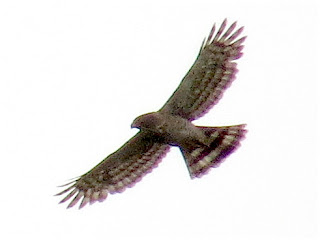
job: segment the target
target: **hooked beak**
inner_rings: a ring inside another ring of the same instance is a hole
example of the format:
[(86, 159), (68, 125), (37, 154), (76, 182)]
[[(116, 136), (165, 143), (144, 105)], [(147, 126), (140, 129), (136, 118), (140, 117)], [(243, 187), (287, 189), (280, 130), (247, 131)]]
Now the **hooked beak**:
[(131, 128), (139, 128), (140, 127), (136, 120), (134, 120), (131, 125)]

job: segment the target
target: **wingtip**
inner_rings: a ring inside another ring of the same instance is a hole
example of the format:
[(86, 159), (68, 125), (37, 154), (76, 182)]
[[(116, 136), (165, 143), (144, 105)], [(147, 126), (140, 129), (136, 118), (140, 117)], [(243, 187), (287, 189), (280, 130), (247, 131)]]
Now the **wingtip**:
[(221, 25), (226, 25), (228, 21), (227, 18), (224, 18), (224, 19)]
[(89, 203), (90, 199), (88, 196), (85, 196), (82, 200), (80, 204), (78, 209), (80, 210), (81, 209), (87, 205)]

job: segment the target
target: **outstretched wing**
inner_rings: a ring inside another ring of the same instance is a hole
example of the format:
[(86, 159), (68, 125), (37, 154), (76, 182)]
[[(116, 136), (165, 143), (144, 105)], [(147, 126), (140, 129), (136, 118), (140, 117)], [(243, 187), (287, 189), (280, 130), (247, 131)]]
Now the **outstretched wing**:
[(75, 196), (68, 206), (68, 208), (73, 207), (76, 203), (82, 199), (79, 208), (84, 207), (88, 202), (93, 203), (96, 201), (102, 201), (107, 198), (108, 193), (115, 193), (124, 191), (128, 187), (132, 187), (137, 182), (146, 174), (153, 170), (169, 150), (170, 146), (166, 144), (160, 144), (161, 140), (149, 133), (145, 133), (139, 132), (118, 150), (104, 159), (101, 163), (75, 181), (66, 185), (73, 184), (69, 187), (56, 195), (61, 195), (68, 192), (70, 193), (59, 203), (65, 202), (75, 195)]
[(217, 103), (222, 96), (225, 89), (229, 87), (234, 78), (237, 71), (236, 64), (233, 60), (240, 58), (242, 55), (241, 51), (243, 48), (242, 42), (243, 44), (245, 37), (236, 40), (244, 28), (242, 27), (235, 31), (236, 26), (236, 22), (231, 25), (225, 32), (225, 30), (227, 23), (225, 19), (218, 31), (215, 35), (215, 24), (213, 27), (206, 41), (203, 42), (198, 56), (195, 62), (178, 87), (174, 93), (160, 110), (174, 115), (178, 115), (192, 121), (202, 116), (209, 111), (211, 107)]

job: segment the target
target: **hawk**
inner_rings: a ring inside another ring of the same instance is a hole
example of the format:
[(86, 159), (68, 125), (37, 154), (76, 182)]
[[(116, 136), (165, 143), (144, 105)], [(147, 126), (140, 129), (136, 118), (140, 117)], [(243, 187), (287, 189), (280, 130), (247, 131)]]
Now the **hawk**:
[(199, 178), (208, 172), (210, 168), (218, 167), (222, 161), (238, 147), (246, 132), (244, 124), (232, 126), (216, 127), (209, 127), (195, 126), (192, 122), (207, 113), (211, 107), (216, 104), (234, 79), (237, 71), (237, 65), (234, 61), (242, 56), (243, 43), (246, 37), (238, 38), (244, 27), (235, 30), (236, 26), (236, 21), (226, 30), (227, 23), (226, 18), (216, 33), (214, 24), (209, 35), (203, 42), (196, 60), (173, 94), (159, 111), (145, 114), (138, 117), (133, 121), (131, 127), (141, 130), (115, 152), (110, 155), (92, 169), (74, 181), (62, 186), (70, 186), (56, 195), (68, 194), (60, 203), (66, 202), (73, 197), (67, 208), (73, 207), (81, 200), (79, 208), (83, 207), (87, 204), (105, 200), (109, 194), (119, 193), (141, 180), (143, 176), (150, 172), (156, 167), (172, 146), (178, 147), (181, 151), (191, 178)]

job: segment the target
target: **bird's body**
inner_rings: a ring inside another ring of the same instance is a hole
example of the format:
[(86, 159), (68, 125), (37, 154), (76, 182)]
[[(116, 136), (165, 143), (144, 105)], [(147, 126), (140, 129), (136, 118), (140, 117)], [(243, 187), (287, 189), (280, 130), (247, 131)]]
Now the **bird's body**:
[(185, 148), (189, 148), (189, 146), (193, 146), (196, 144), (209, 145), (210, 143), (208, 136), (205, 135), (204, 131), (200, 129), (194, 125), (189, 121), (181, 117), (166, 113), (164, 113), (160, 112), (155, 112), (142, 115), (135, 119), (132, 126), (138, 128), (142, 131), (149, 131), (158, 135), (163, 138), (163, 142), (172, 146), (179, 146)]
[(173, 94), (160, 110), (139, 116), (132, 122), (132, 127), (141, 129), (140, 131), (116, 151), (107, 157), (95, 167), (70, 184), (73, 184), (59, 194), (70, 193), (60, 202), (64, 202), (75, 196), (67, 207), (71, 207), (81, 200), (80, 209), (90, 202), (102, 201), (110, 194), (124, 191), (127, 187), (131, 187), (145, 175), (154, 169), (172, 146), (179, 147), (185, 160), (191, 178), (200, 177), (208, 172), (210, 168), (219, 166), (222, 161), (239, 146), (241, 140), (245, 134), (245, 125), (240, 125), (221, 127), (207, 127), (195, 126), (192, 121), (202, 116), (220, 100), (225, 89), (229, 87), (237, 72), (235, 60), (241, 57), (244, 37), (236, 40), (243, 28), (234, 31), (237, 23), (233, 23), (225, 32), (226, 24), (226, 19), (215, 35), (215, 25), (212, 29), (206, 41), (204, 41), (199, 54), (195, 62)]

